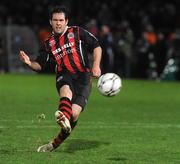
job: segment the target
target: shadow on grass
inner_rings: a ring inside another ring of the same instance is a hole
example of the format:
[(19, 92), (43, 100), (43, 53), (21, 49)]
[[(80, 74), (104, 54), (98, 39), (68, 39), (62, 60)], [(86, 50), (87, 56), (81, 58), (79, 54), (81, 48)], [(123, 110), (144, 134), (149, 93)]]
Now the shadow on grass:
[(4, 149), (0, 149), (0, 153), (1, 155), (6, 154), (13, 154), (11, 153), (12, 151)]
[[(67, 143), (66, 141), (66, 145), (67, 145), (63, 152), (66, 153), (73, 153), (77, 151), (82, 151), (86, 150), (93, 149), (97, 148), (103, 145), (107, 145), (111, 144), (109, 142), (105, 142), (94, 140), (77, 139), (70, 139), (70, 141), (69, 139)], [(3, 155), (11, 155), (19, 153), (31, 153), (36, 151), (34, 150), (26, 150), (14, 148), (2, 149), (0, 147), (0, 156)], [(62, 150), (60, 149), (58, 150), (62, 152)], [(48, 142), (44, 142), (44, 144), (46, 143)]]
[(64, 152), (69, 153), (73, 153), (77, 151), (81, 151), (85, 150), (92, 149), (99, 147), (102, 145), (108, 145), (111, 143), (94, 140), (91, 140), (77, 139), (72, 139), (68, 141), (67, 146), (67, 147)]
[(31, 150), (21, 150), (10, 148), (8, 149), (0, 149), (0, 156), (3, 155), (13, 155), (18, 153), (22, 154), (20, 153), (31, 153), (35, 151)]
[(119, 162), (117, 161), (126, 161), (127, 159), (128, 158), (118, 157), (110, 157), (112, 158), (107, 158), (107, 160)]

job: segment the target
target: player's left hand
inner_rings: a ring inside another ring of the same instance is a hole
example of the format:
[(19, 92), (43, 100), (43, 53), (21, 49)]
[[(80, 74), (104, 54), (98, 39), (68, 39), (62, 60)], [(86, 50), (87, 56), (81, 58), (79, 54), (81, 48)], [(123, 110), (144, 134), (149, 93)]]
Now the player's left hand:
[(101, 70), (99, 66), (93, 66), (92, 71), (93, 77), (97, 78), (100, 77), (101, 73)]

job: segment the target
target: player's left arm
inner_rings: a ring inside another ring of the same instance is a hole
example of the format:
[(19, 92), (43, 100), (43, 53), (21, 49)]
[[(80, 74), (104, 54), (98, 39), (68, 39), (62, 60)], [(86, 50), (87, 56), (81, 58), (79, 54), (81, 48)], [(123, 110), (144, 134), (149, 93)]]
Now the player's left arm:
[(93, 77), (97, 77), (96, 78), (100, 76), (101, 74), (100, 64), (101, 60), (102, 53), (102, 49), (99, 44), (98, 39), (92, 34), (86, 30), (82, 28), (80, 28), (80, 36), (82, 40), (88, 48), (89, 50), (93, 52), (93, 62), (92, 71)]
[(93, 61), (93, 65), (92, 69), (93, 77), (97, 77), (96, 78), (100, 76), (101, 75), (100, 62), (101, 62), (102, 50), (100, 46), (99, 46), (95, 48), (94, 48), (93, 52), (93, 56), (94, 60)]

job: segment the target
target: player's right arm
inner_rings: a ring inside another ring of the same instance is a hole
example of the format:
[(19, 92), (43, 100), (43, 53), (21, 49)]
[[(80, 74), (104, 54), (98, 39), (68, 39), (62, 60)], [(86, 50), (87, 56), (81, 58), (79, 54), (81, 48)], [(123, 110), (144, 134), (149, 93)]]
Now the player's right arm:
[(33, 70), (38, 72), (42, 70), (42, 69), (41, 65), (37, 62), (35, 61), (31, 61), (29, 57), (24, 51), (20, 51), (19, 56), (20, 56), (20, 60), (24, 63), (30, 68)]

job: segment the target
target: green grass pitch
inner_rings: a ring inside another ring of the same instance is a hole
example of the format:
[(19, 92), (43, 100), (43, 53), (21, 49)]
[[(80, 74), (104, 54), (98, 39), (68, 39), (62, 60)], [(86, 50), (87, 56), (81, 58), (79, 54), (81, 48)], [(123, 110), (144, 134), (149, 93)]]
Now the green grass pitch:
[[(161, 82), (137, 80), (123, 80), (123, 86), (121, 91), (117, 96), (110, 98), (104, 97), (98, 93), (96, 86), (96, 80), (94, 80), (94, 85), (91, 96), (85, 111), (81, 114), (78, 125), (71, 135), (56, 151), (49, 153), (37, 153), (36, 150), (39, 146), (48, 142), (54, 138), (59, 133), (59, 128), (54, 119), (54, 114), (57, 109), (58, 101), (58, 96), (55, 86), (55, 77), (51, 75), (0, 75), (0, 163), (5, 164), (54, 164), (58, 163), (95, 164), (109, 164), (113, 163), (132, 164), (169, 164), (180, 163), (180, 83), (172, 82)], [(37, 117), (43, 113), (47, 116), (44, 120)]]

